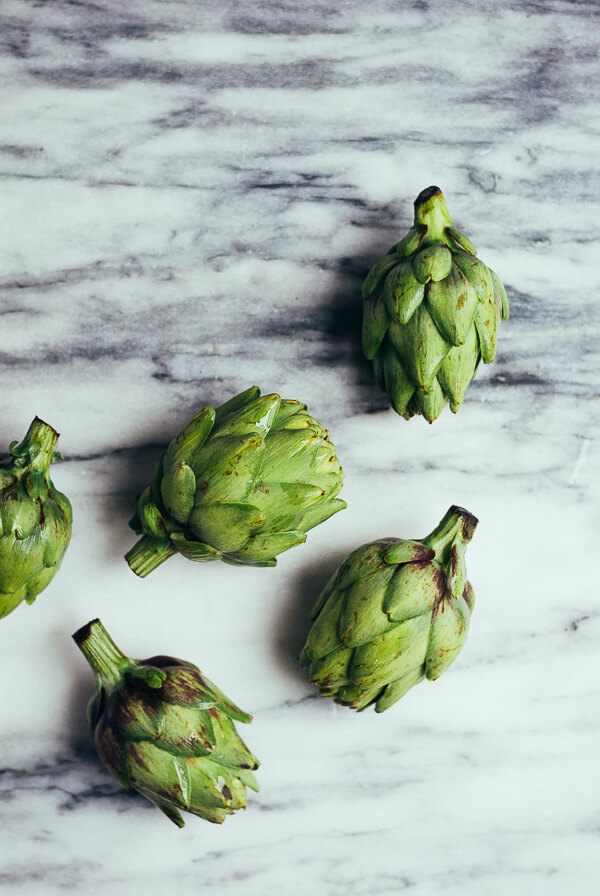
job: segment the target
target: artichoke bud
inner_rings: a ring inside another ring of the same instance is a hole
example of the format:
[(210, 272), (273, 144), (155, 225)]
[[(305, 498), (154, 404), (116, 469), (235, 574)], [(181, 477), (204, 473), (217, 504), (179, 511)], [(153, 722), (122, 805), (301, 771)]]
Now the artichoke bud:
[(9, 445), (10, 457), (0, 462), (0, 618), (9, 614), (23, 601), (31, 604), (40, 592), (49, 584), (59, 567), (70, 540), (72, 519), (72, 509), (67, 497), (56, 490), (50, 477), (50, 463), (62, 459), (55, 449), (59, 434), (51, 427), (36, 416), (22, 442)]
[(311, 679), (323, 696), (360, 711), (374, 703), (377, 713), (387, 709), (423, 678), (435, 680), (452, 664), (466, 640), (474, 598), (473, 589), (467, 580), (464, 555), (478, 522), (474, 515), (453, 505), (433, 532), (421, 540), (382, 539), (365, 545), (352, 552), (331, 578), (316, 603), (311, 615), (313, 623), (300, 656), (300, 664), (310, 667)]
[(374, 265), (363, 283), (364, 312), (362, 340), (364, 355), (373, 362), (378, 387), (387, 392), (394, 410), (407, 419), (419, 413), (432, 423), (448, 402), (453, 413), (457, 411), (481, 361), (487, 364), (494, 360), (499, 323), (510, 315), (505, 291), (496, 274), (481, 261), (469, 240), (455, 229), (439, 187), (429, 187), (416, 198), (414, 227), (395, 249)]
[(136, 513), (129, 524), (142, 538), (125, 556), (135, 574), (144, 577), (175, 553), (196, 561), (219, 559), (236, 565), (274, 566), (278, 554), (306, 541), (306, 532), (347, 506), (338, 496), (344, 475), (328, 432), (299, 401), (281, 399), (277, 394), (262, 395), (257, 387), (252, 387), (218, 408), (205, 407), (170, 444), (158, 464), (152, 485), (138, 497)]
[(125, 656), (112, 640), (100, 621), (95, 619), (80, 629), (72, 636), (93, 671), (97, 692), (90, 705), (88, 715), (97, 751), (105, 767), (125, 788), (138, 791), (152, 802), (179, 827), (185, 826), (180, 809), (220, 824), (228, 815), (246, 806), (246, 787), (258, 792), (258, 785), (253, 774), (259, 763), (239, 736), (233, 720), (249, 724), (251, 716), (241, 710), (192, 664), (163, 654), (142, 661)]

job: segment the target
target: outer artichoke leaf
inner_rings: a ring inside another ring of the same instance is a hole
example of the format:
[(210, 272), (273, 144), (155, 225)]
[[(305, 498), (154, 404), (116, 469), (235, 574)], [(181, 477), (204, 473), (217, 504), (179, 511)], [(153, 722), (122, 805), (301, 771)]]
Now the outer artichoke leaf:
[(175, 532), (170, 535), (170, 540), (179, 553), (180, 553), (187, 559), (198, 562), (210, 561), (221, 557), (221, 553), (213, 547), (202, 542), (189, 540), (183, 533)]
[(401, 361), (391, 343), (387, 341), (383, 353), (383, 366), (386, 392), (395, 411), (400, 414), (404, 412), (415, 391), (415, 386), (405, 371)]
[(312, 416), (308, 413), (307, 406), (296, 400), (282, 399), (280, 405), (278, 412), (273, 423), (272, 430), (291, 429), (302, 429), (302, 428), (319, 426)]
[(487, 364), (491, 363), (494, 359), (496, 352), (496, 344), (500, 318), (500, 314), (495, 303), (491, 303), (486, 305), (480, 305), (475, 314), (475, 326), (479, 342), (482, 360)]
[(466, 639), (469, 626), (469, 612), (465, 601), (456, 601), (447, 594), (434, 614), (426, 652), (426, 677), (430, 680), (434, 680), (440, 677), (448, 668), (456, 658)]
[(370, 689), (366, 689), (358, 688), (354, 685), (349, 685), (341, 688), (336, 696), (336, 702), (350, 707), (360, 712), (367, 708), (376, 700), (381, 692), (381, 688), (377, 685)]
[(471, 255), (476, 255), (476, 249), (469, 239), (463, 234), (454, 228), (452, 227), (445, 227), (445, 233), (450, 243), (451, 249), (463, 249)]
[(363, 284), (362, 291), (362, 296), (365, 300), (369, 299), (382, 283), (388, 272), (398, 264), (398, 258), (396, 254), (388, 254), (375, 263), (367, 275)]
[(163, 538), (168, 537), (168, 531), (163, 517), (158, 507), (151, 499), (151, 489), (149, 488), (143, 493), (148, 495), (148, 500), (142, 502), (138, 501), (138, 514), (143, 531), (158, 538)]
[(480, 302), (485, 304), (493, 301), (494, 295), (491, 273), (487, 266), (478, 258), (466, 252), (457, 250), (453, 254), (454, 262), (460, 271), (476, 290)]
[(214, 502), (237, 502), (246, 500), (260, 471), (265, 453), (265, 443), (261, 436), (252, 434), (244, 436), (228, 436), (218, 439), (211, 439), (198, 453), (194, 461), (197, 480), (197, 489), (195, 499), (196, 507), (201, 504), (210, 504)]
[(384, 370), (382, 354), (380, 352), (373, 357), (373, 371), (376, 384), (380, 391), (384, 392), (386, 391)]
[(493, 270), (489, 269), (492, 281), (494, 293), (494, 299), (502, 319), (505, 320), (509, 318), (509, 304), (506, 292), (504, 287), (497, 275)]
[(246, 724), (252, 722), (252, 716), (242, 710), (221, 690), (211, 681), (206, 678), (204, 678), (212, 693), (216, 694), (218, 708), (224, 712), (230, 717), (235, 720)]
[(21, 600), (23, 597), (23, 590), (25, 591), (24, 598), (28, 604), (32, 604), (40, 593), (45, 589), (52, 579), (56, 571), (56, 565), (45, 568), (35, 575), (28, 579), (23, 588), (18, 593), (22, 595)]
[(224, 766), (208, 757), (187, 760), (191, 784), (191, 799), (190, 810), (207, 817), (207, 812), (222, 809), (226, 809), (228, 815), (231, 810), (229, 806), (232, 794), (227, 786), (227, 781), (230, 772)]
[(406, 260), (398, 264), (385, 280), (383, 292), (383, 301), (391, 318), (405, 325), (412, 317), (415, 311), (423, 301), (425, 293), (425, 288), (415, 277), (410, 260)]
[(164, 469), (175, 468), (183, 464), (191, 466), (195, 453), (205, 442), (212, 430), (215, 419), (215, 409), (211, 407), (204, 407), (171, 442), (164, 455)]
[(382, 608), (392, 622), (403, 622), (408, 619), (423, 615), (430, 617), (434, 606), (442, 597), (446, 584), (446, 577), (443, 571), (436, 564), (429, 561), (422, 561), (404, 564), (395, 568), (395, 573), (388, 586), (385, 595), (382, 600)]
[(231, 719), (225, 714), (219, 713), (212, 719), (216, 737), (216, 744), (211, 755), (212, 759), (231, 769), (244, 769), (251, 770), (258, 767), (258, 762), (239, 735)]
[(420, 616), (396, 625), (383, 635), (356, 649), (350, 667), (350, 678), (361, 688), (383, 687), (423, 661), (427, 648), (429, 629), (429, 617)]
[(268, 522), (269, 528), (286, 529), (294, 529), (299, 528), (299, 524), (305, 510), (326, 497), (326, 492), (320, 487), (301, 482), (280, 482), (276, 480), (266, 481), (260, 479), (255, 483), (251, 498), (252, 502), (260, 509), (262, 515)]
[[(456, 413), (474, 376), (479, 356), (478, 330), (473, 328), (464, 344), (452, 348), (442, 363), (437, 378), (442, 390), (449, 400), (452, 412)], [(475, 320), (477, 325), (477, 317), (481, 310), (492, 307), (480, 305), (476, 312)]]
[(376, 703), (375, 710), (377, 713), (383, 712), (403, 697), (412, 687), (420, 682), (424, 677), (424, 668), (422, 664), (405, 673), (397, 679), (388, 684)]
[(112, 731), (118, 732), (118, 736), (133, 740), (141, 740), (145, 739), (153, 741), (162, 735), (164, 724), (164, 713), (159, 697), (151, 691), (144, 687), (140, 687), (131, 682), (125, 693), (115, 693), (108, 699), (105, 712), (108, 725)]
[(166, 465), (161, 485), (161, 493), (164, 504), (169, 514), (178, 522), (182, 524), (186, 523), (192, 510), (196, 491), (196, 478), (192, 469), (184, 463), (176, 467), (170, 467)]
[(315, 620), (308, 634), (306, 642), (299, 656), (299, 661), (302, 666), (308, 665), (329, 654), (338, 647), (343, 647), (339, 632), (339, 620), (340, 610), (344, 596), (344, 592), (335, 589), (322, 608)]
[(99, 758), (112, 775), (127, 789), (131, 786), (131, 776), (128, 759), (121, 739), (117, 738), (107, 722), (106, 715), (101, 715), (94, 731), (94, 740)]
[(352, 647), (340, 647), (312, 663), (310, 670), (311, 682), (317, 686), (326, 696), (335, 694), (339, 688), (349, 683), (348, 670), (353, 651)]
[(446, 279), (437, 283), (432, 282), (428, 285), (426, 302), (430, 313), (442, 336), (452, 345), (462, 345), (466, 340), (473, 325), (474, 316), (478, 303), (478, 296), (476, 290), (456, 266), (453, 266), (450, 274)]
[(456, 600), (460, 600), (467, 585), (467, 574), (465, 558), (465, 553), (467, 544), (459, 539), (451, 545), (447, 574), (448, 588), (452, 596)]
[(363, 312), (362, 335), (362, 345), (364, 354), (367, 359), (372, 360), (374, 356), (380, 347), (388, 327), (388, 321), (387, 312), (382, 297), (379, 295), (365, 301)]
[(34, 576), (43, 569), (43, 559), (44, 549), (39, 528), (28, 539), (20, 540), (13, 535), (3, 537), (0, 541), (0, 594), (11, 594), (19, 590)]
[(404, 258), (413, 254), (418, 248), (426, 232), (427, 228), (423, 226), (413, 227), (400, 241), (396, 246), (396, 253), (400, 258)]
[(166, 704), (164, 710), (164, 726), (158, 742), (160, 747), (178, 756), (194, 757), (212, 755), (215, 749), (214, 722), (213, 718), (210, 728), (204, 724), (204, 718), (209, 714), (196, 709), (172, 704)]
[(279, 409), (281, 398), (276, 394), (268, 394), (257, 398), (238, 411), (234, 417), (230, 417), (214, 429), (213, 438), (225, 438), (231, 436), (244, 436), (253, 432), (264, 439), (270, 430)]
[(190, 665), (174, 666), (166, 668), (167, 676), (161, 687), (160, 692), (161, 699), (166, 703), (172, 703), (185, 707), (194, 706), (194, 711), (213, 708), (217, 703), (219, 697), (213, 692), (212, 685), (202, 674), (200, 670)]
[[(261, 472), (261, 478), (265, 481), (289, 481), (310, 482), (310, 473), (318, 467), (324, 443), (323, 439), (312, 429), (284, 430), (271, 433), (268, 439), (268, 449)], [(327, 445), (327, 452), (331, 447)]]
[(343, 499), (334, 498), (323, 501), (309, 508), (303, 515), (296, 527), (299, 530), (306, 532), (320, 524), (348, 506)]
[(11, 489), (3, 494), (0, 504), (0, 514), (2, 521), (2, 529), (5, 534), (12, 533), (18, 539), (26, 539), (38, 529), (40, 520), (40, 504), (35, 500), (30, 500), (24, 488), (20, 486)]
[(169, 802), (156, 797), (153, 793), (137, 785), (136, 790), (150, 801), (171, 821), (178, 827), (182, 829), (185, 825), (185, 822), (181, 814), (176, 807)]
[(259, 792), (259, 784), (251, 770), (245, 769), (238, 769), (236, 773), (237, 776), (243, 785), (255, 792)]
[(418, 398), (420, 413), (430, 424), (439, 416), (446, 404), (446, 396), (440, 386), (438, 379), (434, 379), (428, 390), (418, 389), (415, 394), (415, 398)]
[(124, 749), (130, 770), (131, 784), (135, 787), (142, 787), (153, 793), (160, 799), (165, 799), (184, 809), (189, 809), (192, 792), (189, 772), (185, 757), (176, 756), (147, 741), (124, 741)]
[(271, 534), (258, 534), (251, 536), (245, 546), (237, 552), (237, 556), (241, 559), (255, 561), (272, 559), (277, 555), (295, 546), (305, 542), (306, 538), (305, 532), (297, 531), (288, 531)]
[[(451, 347), (443, 336), (434, 322), (425, 304), (421, 304), (409, 322), (404, 327), (392, 321), (388, 335), (402, 363), (404, 370), (415, 385), (420, 385), (424, 390), (429, 388), (443, 359)], [(428, 290), (432, 286), (438, 286), (430, 283)]]
[(262, 515), (257, 507), (251, 504), (229, 502), (197, 505), (192, 512), (188, 525), (192, 533), (201, 541), (211, 546), (221, 553), (238, 551), (246, 544), (253, 529), (259, 526), (263, 521)]
[(419, 541), (398, 539), (394, 541), (384, 554), (384, 559), (387, 564), (397, 564), (431, 560), (435, 555), (435, 551)]
[(161, 490), (161, 486), (164, 467), (164, 453), (163, 453), (156, 465), (153, 476), (152, 482), (150, 486), (154, 500), (157, 505), (160, 505), (162, 500)]
[(43, 506), (43, 522), (40, 518), (39, 531), (43, 553), (43, 563), (46, 568), (55, 567), (59, 564), (69, 543), (71, 530), (70, 524), (58, 506), (53, 502), (47, 500)]
[(341, 590), (346, 588), (366, 576), (371, 576), (380, 568), (385, 568), (385, 557), (392, 543), (392, 539), (382, 539), (361, 546), (352, 552), (341, 565), (337, 573), (336, 587)]
[(346, 646), (355, 647), (365, 644), (388, 631), (393, 627), (387, 615), (383, 612), (382, 605), (386, 590), (395, 570), (393, 566), (378, 569), (373, 575), (361, 578), (345, 591), (340, 617), (339, 628), (340, 637)]
[(235, 415), (243, 408), (260, 397), (260, 388), (257, 386), (251, 386), (250, 388), (233, 397), (216, 409), (215, 414), (215, 426), (220, 426), (226, 422), (230, 417)]
[(232, 555), (224, 554), (221, 559), (225, 563), (228, 565), (242, 567), (249, 567), (264, 568), (277, 566), (277, 560), (274, 558), (266, 560), (244, 560)]
[(413, 256), (411, 260), (413, 272), (415, 276), (420, 283), (425, 284), (431, 281), (436, 282), (443, 280), (449, 275), (452, 267), (452, 254), (448, 248), (441, 244), (431, 244), (426, 246)]

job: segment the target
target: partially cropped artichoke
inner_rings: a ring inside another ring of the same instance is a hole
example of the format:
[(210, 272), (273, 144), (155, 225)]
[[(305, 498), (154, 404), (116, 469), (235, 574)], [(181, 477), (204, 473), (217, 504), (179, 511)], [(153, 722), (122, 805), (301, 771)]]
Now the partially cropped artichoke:
[(246, 805), (246, 787), (259, 791), (253, 772), (259, 764), (238, 735), (234, 720), (249, 724), (251, 717), (236, 706), (192, 664), (167, 656), (155, 656), (145, 660), (132, 659), (124, 655), (112, 640), (100, 621), (96, 618), (72, 635), (94, 672), (97, 694), (90, 702), (88, 714), (99, 756), (110, 773), (127, 789), (134, 789), (149, 799), (179, 827), (185, 826), (180, 809), (217, 823)]
[(370, 271), (364, 283), (363, 349), (367, 358), (373, 360), (375, 376), (380, 389), (387, 392), (394, 409), (406, 419), (421, 413), (430, 423), (437, 418), (448, 400), (453, 413), (457, 411), (481, 361), (487, 364), (494, 360), (499, 320), (509, 318), (509, 308), (505, 290), (496, 274), (475, 256), (476, 250), (467, 238), (455, 229), (440, 188), (433, 186), (421, 192), (415, 202), (414, 227)]
[(455, 659), (466, 640), (474, 598), (473, 590), (467, 579), (464, 554), (478, 521), (467, 510), (452, 506), (436, 529), (423, 540), (382, 539), (362, 546), (349, 555), (325, 587), (312, 612), (313, 624), (300, 657), (301, 665), (310, 665), (311, 679), (322, 695), (351, 708), (361, 710), (374, 703), (377, 713), (386, 710), (423, 678), (434, 680), (441, 676)]
[(51, 462), (61, 457), (55, 450), (59, 434), (51, 427), (36, 416), (21, 444), (14, 442), (9, 446), (10, 458), (0, 463), (0, 618), (10, 614), (23, 600), (31, 604), (50, 582), (59, 567), (70, 540), (72, 519), (72, 509), (68, 498), (54, 487), (49, 472)]
[(206, 406), (171, 443), (158, 463), (153, 484), (138, 497), (137, 512), (129, 525), (143, 537), (125, 556), (135, 574), (144, 577), (177, 551), (190, 560), (205, 561), (219, 558), (235, 565), (276, 566), (276, 555), (305, 541), (307, 531), (347, 506), (343, 500), (336, 498), (343, 481), (342, 470), (327, 431), (298, 401), (282, 400), (278, 394), (261, 395), (258, 387), (252, 387), (216, 409)]

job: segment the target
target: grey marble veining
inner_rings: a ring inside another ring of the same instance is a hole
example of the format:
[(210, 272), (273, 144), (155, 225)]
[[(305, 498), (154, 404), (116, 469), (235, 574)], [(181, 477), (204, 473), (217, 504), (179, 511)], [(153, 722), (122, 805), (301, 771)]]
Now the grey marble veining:
[[(395, 893), (494, 896), (592, 892), (600, 870), (597, 755), (600, 749), (598, 640), (600, 628), (594, 557), (598, 523), (599, 216), (598, 3), (557, 0), (506, 3), (280, 2), (33, 2), (5, 0), (0, 11), (0, 204), (0, 375), (0, 447), (21, 436), (36, 412), (59, 429), (66, 461), (53, 476), (75, 505), (74, 539), (57, 579), (32, 608), (22, 607), (0, 623), (0, 893), (14, 894), (162, 892), (270, 894), (299, 890), (332, 896)], [(347, 510), (310, 533), (307, 544), (282, 556), (276, 570), (241, 570), (174, 559), (144, 582), (135, 579), (120, 558), (134, 540), (127, 526), (136, 492), (146, 484), (161, 448), (199, 406), (221, 402), (252, 383), (303, 400), (330, 429), (346, 472)], [(478, 598), (469, 641), (453, 668), (437, 683), (420, 685), (388, 713), (355, 715), (319, 699), (294, 661), (307, 630), (307, 610), (337, 564), (354, 546), (382, 535), (419, 536), (456, 501), (482, 519), (467, 558)], [(92, 679), (68, 635), (97, 614), (131, 655), (165, 652), (192, 659), (256, 717), (245, 738), (261, 760), (259, 794), (221, 828), (191, 817), (179, 832), (141, 798), (121, 791), (96, 760), (84, 719)], [(393, 415), (360, 354), (361, 282), (370, 265), (411, 225), (414, 196), (434, 182), (443, 189), (455, 220), (506, 284), (512, 316), (502, 327), (495, 364), (480, 370), (457, 417), (446, 410), (433, 426)]]

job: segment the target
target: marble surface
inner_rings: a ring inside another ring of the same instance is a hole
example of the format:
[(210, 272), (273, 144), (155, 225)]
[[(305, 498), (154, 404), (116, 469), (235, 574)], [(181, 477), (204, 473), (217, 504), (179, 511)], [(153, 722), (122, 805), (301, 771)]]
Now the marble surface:
[[(0, 893), (5, 894), (277, 894), (298, 891), (333, 896), (397, 893), (491, 896), (593, 892), (600, 872), (600, 721), (599, 614), (595, 560), (598, 525), (599, 216), (597, 58), (598, 3), (555, 0), (506, 3), (280, 2), (4, 2), (0, 69), (3, 116), (0, 144), (2, 258), (0, 443), (21, 437), (36, 412), (59, 429), (65, 461), (53, 474), (74, 505), (74, 537), (59, 576), (33, 607), (22, 607), (0, 623)], [(127, 525), (135, 494), (147, 481), (160, 448), (197, 409), (253, 384), (302, 400), (329, 427), (345, 469), (348, 509), (309, 534), (307, 544), (282, 556), (277, 569), (247, 570), (174, 558), (144, 582), (132, 576), (121, 557), (133, 541)], [(443, 680), (422, 684), (385, 715), (354, 714), (319, 698), (294, 660), (307, 630), (307, 609), (337, 563), (356, 545), (379, 536), (422, 536), (455, 501), (481, 518), (467, 561), (478, 599), (467, 646)], [(92, 678), (69, 634), (97, 614), (129, 654), (172, 653), (192, 660), (256, 717), (245, 738), (262, 761), (259, 795), (220, 828), (192, 817), (180, 832), (144, 800), (121, 790), (96, 759), (84, 718)], [(434, 425), (399, 420), (376, 390), (359, 350), (360, 281), (373, 261), (410, 226), (413, 197), (433, 182), (443, 187), (452, 215), (507, 285), (513, 316), (502, 328), (497, 361), (481, 371), (457, 417), (446, 410)]]

